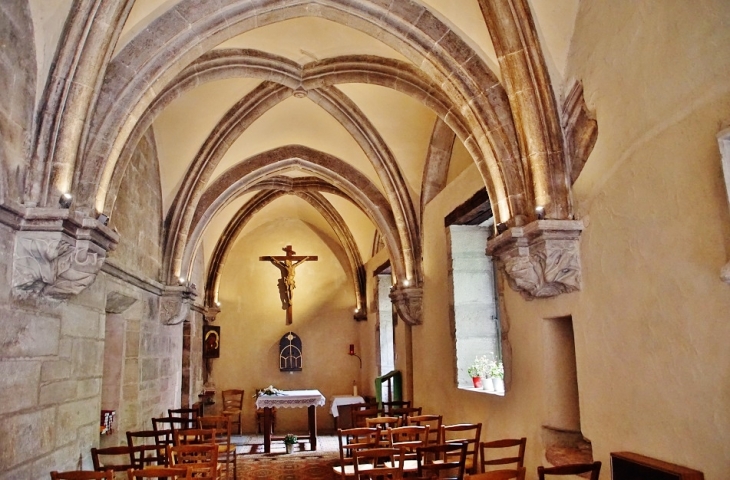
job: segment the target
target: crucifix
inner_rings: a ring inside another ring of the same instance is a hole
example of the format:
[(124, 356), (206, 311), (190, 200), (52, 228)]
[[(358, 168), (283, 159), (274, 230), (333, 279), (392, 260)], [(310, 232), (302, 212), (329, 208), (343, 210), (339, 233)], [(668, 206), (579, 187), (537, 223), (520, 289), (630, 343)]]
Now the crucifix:
[(287, 245), (283, 250), (287, 254), (284, 256), (260, 256), (259, 261), (269, 261), (281, 270), (282, 277), (279, 281), (280, 290), (287, 310), (286, 319), (286, 325), (292, 324), (292, 314), (293, 290), (295, 287), (295, 270), (297, 266), (306, 261), (318, 261), (318, 256), (296, 256), (291, 245)]

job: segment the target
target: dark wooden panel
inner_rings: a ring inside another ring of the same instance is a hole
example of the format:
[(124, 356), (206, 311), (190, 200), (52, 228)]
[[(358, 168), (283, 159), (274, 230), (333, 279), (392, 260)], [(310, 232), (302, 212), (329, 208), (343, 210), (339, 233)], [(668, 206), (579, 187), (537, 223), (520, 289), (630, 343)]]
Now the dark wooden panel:
[(702, 472), (667, 462), (655, 459), (631, 452), (611, 452), (611, 462), (612, 480), (704, 480), (704, 476)]

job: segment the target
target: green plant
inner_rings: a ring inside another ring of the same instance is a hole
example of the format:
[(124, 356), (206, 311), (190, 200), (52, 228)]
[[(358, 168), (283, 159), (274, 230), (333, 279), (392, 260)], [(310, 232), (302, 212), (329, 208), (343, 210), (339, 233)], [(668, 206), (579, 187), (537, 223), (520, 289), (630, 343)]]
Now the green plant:
[(504, 379), (504, 370), (503, 363), (498, 361), (492, 361), (491, 364), (489, 374), (490, 377)]
[(297, 443), (298, 439), (296, 435), (292, 434), (287, 434), (284, 438), (284, 443), (287, 445), (292, 445)]
[(472, 378), (484, 376), (488, 374), (489, 370), (489, 366), (490, 360), (487, 359), (486, 355), (476, 356), (472, 366), (468, 367), (467, 372)]

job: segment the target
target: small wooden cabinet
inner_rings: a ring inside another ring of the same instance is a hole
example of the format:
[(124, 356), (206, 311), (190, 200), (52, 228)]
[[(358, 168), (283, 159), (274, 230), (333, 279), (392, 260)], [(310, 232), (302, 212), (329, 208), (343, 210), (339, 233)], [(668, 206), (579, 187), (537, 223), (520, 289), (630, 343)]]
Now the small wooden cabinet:
[(612, 480), (704, 480), (704, 476), (702, 472), (667, 462), (655, 459), (631, 452), (611, 452), (611, 464)]

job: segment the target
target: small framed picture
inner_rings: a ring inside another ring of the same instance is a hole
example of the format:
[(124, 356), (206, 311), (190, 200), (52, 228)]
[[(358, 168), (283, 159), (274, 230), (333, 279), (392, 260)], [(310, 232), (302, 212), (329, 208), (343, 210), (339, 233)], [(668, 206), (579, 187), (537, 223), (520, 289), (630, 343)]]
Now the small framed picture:
[(203, 358), (219, 358), (220, 354), (220, 326), (203, 325)]

